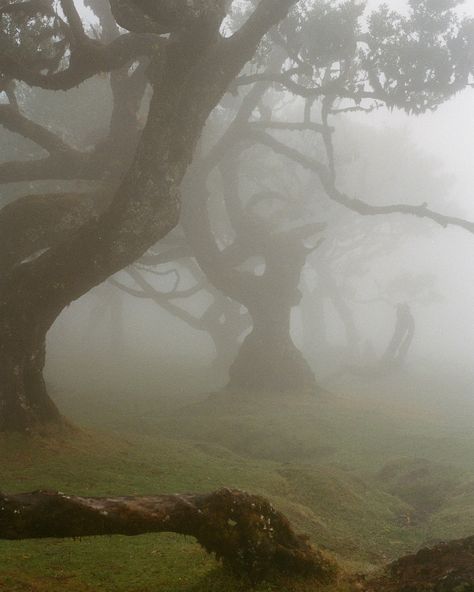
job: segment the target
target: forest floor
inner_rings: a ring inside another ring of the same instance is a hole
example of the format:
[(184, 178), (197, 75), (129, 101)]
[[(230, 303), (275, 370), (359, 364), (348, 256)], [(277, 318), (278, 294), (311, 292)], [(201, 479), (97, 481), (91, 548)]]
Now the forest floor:
[[(348, 572), (369, 572), (424, 545), (474, 534), (474, 433), (462, 422), (448, 415), (444, 409), (408, 398), (377, 397), (375, 388), (363, 395), (337, 395), (326, 392), (284, 396), (223, 393), (190, 397), (132, 397), (126, 393), (56, 397), (64, 411), (79, 428), (30, 436), (0, 436), (0, 481), (2, 491), (14, 492), (49, 489), (84, 495), (146, 494), (209, 491), (224, 487), (240, 488), (269, 497), (278, 509), (286, 513), (298, 530), (309, 534), (314, 543), (332, 552)], [(241, 592), (249, 586), (228, 574), (189, 537), (161, 534), (129, 538), (120, 536), (74, 540), (0, 542), (0, 592)], [(309, 582), (281, 582), (260, 584), (256, 592), (305, 592), (321, 590)], [(331, 590), (344, 591), (344, 583)]]

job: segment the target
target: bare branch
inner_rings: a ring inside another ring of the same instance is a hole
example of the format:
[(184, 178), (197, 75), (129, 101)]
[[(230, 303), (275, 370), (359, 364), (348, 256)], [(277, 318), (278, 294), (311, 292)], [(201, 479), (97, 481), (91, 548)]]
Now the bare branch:
[(164, 42), (158, 36), (150, 34), (138, 34), (128, 33), (120, 36), (107, 45), (102, 45), (95, 41), (89, 40), (77, 50), (73, 51), (69, 67), (65, 70), (50, 74), (45, 74), (27, 68), (21, 62), (13, 60), (9, 55), (0, 55), (0, 73), (9, 78), (23, 81), (29, 85), (51, 90), (68, 90), (97, 74), (119, 69), (132, 61), (144, 56), (156, 55), (161, 49)]
[(333, 186), (329, 194), (332, 199), (342, 205), (362, 215), (406, 214), (412, 215), (421, 218), (426, 218), (431, 220), (444, 228), (451, 225), (462, 228), (474, 234), (474, 223), (459, 217), (444, 215), (432, 210), (428, 208), (428, 204), (424, 203), (418, 206), (414, 206), (407, 204), (397, 204), (382, 206), (374, 206), (356, 198), (352, 198), (339, 191)]
[(31, 140), (51, 154), (59, 152), (73, 152), (75, 151), (58, 136), (43, 126), (39, 125), (20, 113), (16, 108), (11, 105), (0, 105), (0, 125), (9, 130)]
[(156, 291), (150, 286), (151, 291), (133, 288), (119, 281), (115, 278), (111, 278), (107, 281), (117, 288), (131, 296), (143, 299), (152, 300), (165, 311), (179, 319), (198, 331), (207, 331), (208, 329), (207, 325), (203, 322), (205, 319), (200, 319), (194, 316), (190, 313), (172, 302), (160, 292)]
[(405, 204), (398, 204), (379, 206), (369, 204), (357, 198), (352, 198), (337, 189), (331, 172), (325, 165), (308, 157), (297, 150), (288, 146), (263, 132), (253, 132), (252, 136), (258, 141), (280, 154), (296, 162), (308, 170), (314, 171), (318, 176), (328, 197), (337, 203), (362, 215), (409, 214), (417, 217), (429, 219), (443, 227), (451, 225), (465, 229), (470, 233), (474, 233), (474, 223), (458, 217), (444, 215), (429, 209), (426, 203), (416, 206)]
[(281, 85), (295, 95), (304, 98), (310, 98), (315, 99), (322, 96), (331, 95), (341, 98), (351, 99), (358, 102), (363, 99), (373, 100), (381, 97), (376, 92), (358, 89), (357, 92), (353, 92), (341, 85), (339, 81), (328, 81), (324, 85), (306, 86), (298, 83), (290, 77), (296, 72), (292, 69), (281, 73), (271, 73), (267, 72), (250, 75), (243, 75), (236, 79), (235, 84), (237, 86), (256, 84), (256, 82), (266, 82), (273, 84)]
[(106, 281), (118, 289), (133, 297), (138, 298), (144, 299), (148, 299), (151, 297), (147, 293), (142, 290), (136, 289), (129, 286), (119, 281), (115, 277), (111, 277)]
[[(326, 126), (312, 121), (302, 122), (269, 121), (253, 121), (248, 124), (249, 128), (260, 129), (264, 129), (282, 131), (313, 131), (319, 133), (324, 133)], [(333, 130), (333, 127), (328, 129)]]
[[(137, 292), (140, 292), (139, 297), (153, 300), (158, 305), (172, 315), (178, 318), (196, 330), (201, 331), (207, 331), (207, 328), (202, 321), (181, 307), (175, 304), (170, 301), (170, 295), (159, 291), (153, 286), (134, 268), (127, 269), (127, 271), (131, 278), (136, 282), (141, 291), (133, 290), (124, 290), (132, 295), (137, 295)], [(117, 282), (113, 284), (124, 289), (124, 285)], [(173, 298), (177, 298), (176, 294), (171, 293)], [(197, 292), (193, 289), (193, 294)]]
[(150, 288), (155, 290), (163, 295), (174, 294), (178, 287), (181, 281), (181, 275), (177, 269), (172, 269), (161, 271), (154, 269), (148, 268), (135, 264), (126, 269), (127, 271), (132, 277), (139, 276), (145, 281), (144, 277), (140, 274), (140, 270), (154, 275), (161, 278), (165, 277), (174, 276), (174, 283), (173, 287), (169, 290), (165, 292), (160, 291), (155, 288), (150, 284)]
[(298, 150), (293, 148), (278, 140), (274, 137), (266, 132), (254, 130), (249, 130), (246, 138), (255, 140), (256, 142), (266, 146), (274, 151), (275, 153), (280, 154), (293, 161), (299, 164), (306, 169), (311, 170), (324, 177), (324, 176), (329, 174), (327, 167), (322, 163), (307, 156)]

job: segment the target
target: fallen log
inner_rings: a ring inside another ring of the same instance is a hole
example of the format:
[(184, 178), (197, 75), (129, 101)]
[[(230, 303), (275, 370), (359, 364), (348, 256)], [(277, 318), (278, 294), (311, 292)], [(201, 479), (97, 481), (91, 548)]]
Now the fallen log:
[(110, 497), (86, 497), (67, 495), (60, 492), (44, 491), (15, 495), (0, 494), (0, 538), (11, 540), (39, 538), (62, 538), (96, 536), (117, 534), (134, 536), (146, 533), (171, 532), (193, 536), (208, 552), (213, 554), (236, 573), (257, 579), (272, 571), (294, 575), (310, 575), (324, 582), (332, 579), (336, 572), (335, 564), (309, 543), (306, 537), (296, 534), (285, 516), (279, 512), (264, 498), (236, 490), (223, 489), (210, 494), (204, 494)]

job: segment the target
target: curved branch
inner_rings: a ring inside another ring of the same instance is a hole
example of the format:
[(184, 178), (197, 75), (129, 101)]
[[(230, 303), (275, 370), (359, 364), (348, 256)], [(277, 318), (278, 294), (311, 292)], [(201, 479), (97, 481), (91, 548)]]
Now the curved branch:
[(322, 176), (329, 174), (327, 167), (322, 163), (313, 159), (296, 149), (291, 147), (280, 141), (271, 135), (263, 131), (249, 130), (247, 137), (248, 139), (252, 139), (257, 142), (268, 147), (276, 153), (281, 155), (295, 162), (304, 168), (311, 170)]
[(107, 45), (103, 45), (88, 39), (86, 43), (73, 51), (69, 67), (65, 70), (49, 75), (29, 69), (19, 62), (6, 55), (0, 55), (0, 73), (9, 78), (20, 80), (31, 86), (35, 86), (49, 90), (68, 90), (80, 84), (89, 78), (101, 73), (119, 69), (140, 57), (156, 55), (161, 50), (164, 40), (153, 34), (141, 34), (127, 33), (120, 36)]
[(151, 297), (142, 290), (139, 290), (126, 285), (121, 282), (114, 277), (111, 277), (106, 281), (118, 289), (133, 297), (143, 299), (148, 299)]
[(143, 290), (137, 290), (126, 285), (113, 278), (108, 281), (116, 287), (129, 295), (143, 299), (152, 300), (167, 312), (187, 324), (194, 329), (198, 331), (206, 331), (207, 329), (202, 320), (195, 317), (185, 310), (169, 301), (164, 295), (155, 290), (150, 286), (151, 290), (150, 292)]
[[(155, 289), (152, 285), (147, 282), (146, 281), (141, 274), (140, 271), (144, 271), (152, 274), (161, 278), (165, 277), (174, 276), (174, 282), (173, 286), (169, 291), (170, 294), (176, 291), (181, 281), (181, 277), (177, 269), (171, 269), (163, 271), (141, 267), (136, 264), (129, 267), (127, 271), (131, 277), (137, 276), (149, 285), (151, 290)], [(169, 292), (163, 292), (164, 296)]]
[[(319, 133), (324, 133), (325, 129), (324, 125), (310, 121), (304, 122), (267, 121), (253, 121), (248, 124), (249, 128), (259, 130), (264, 129), (282, 131), (313, 131)], [(332, 131), (334, 128), (328, 128)]]
[(177, 280), (174, 287), (167, 292), (162, 292), (158, 290), (144, 278), (142, 274), (135, 267), (131, 267), (126, 270), (132, 278), (140, 287), (143, 291), (147, 293), (150, 298), (155, 298), (155, 296), (160, 299), (159, 303), (163, 300), (181, 299), (189, 297), (194, 295), (205, 288), (200, 282), (190, 288), (183, 290), (177, 290), (180, 280), (180, 276), (177, 270), (170, 270), (170, 273), (176, 274)]
[(314, 171), (318, 176), (328, 197), (343, 206), (362, 215), (406, 214), (429, 219), (443, 227), (451, 225), (462, 228), (474, 234), (474, 223), (459, 217), (444, 215), (430, 209), (426, 203), (417, 206), (406, 204), (396, 204), (379, 206), (370, 204), (357, 198), (352, 198), (337, 189), (330, 171), (325, 165), (306, 156), (297, 150), (286, 145), (265, 132), (252, 132), (253, 137), (276, 152), (292, 160), (308, 170)]
[(11, 105), (0, 105), (0, 124), (6, 129), (12, 132), (17, 133), (39, 145), (51, 154), (57, 152), (71, 152), (74, 150), (68, 145), (58, 136), (43, 126), (29, 119), (18, 111), (18, 109)]
[(358, 102), (363, 99), (373, 100), (382, 98), (376, 92), (358, 89), (356, 92), (351, 92), (349, 89), (342, 87), (338, 81), (328, 82), (326, 84), (308, 87), (297, 82), (290, 77), (296, 72), (292, 70), (282, 73), (273, 73), (267, 72), (248, 75), (243, 75), (236, 79), (235, 86), (244, 86), (254, 84), (258, 82), (265, 82), (282, 86), (293, 94), (302, 98), (315, 99), (319, 97), (328, 95), (335, 96), (339, 98), (351, 99)]
[(359, 199), (350, 197), (339, 191), (335, 187), (331, 187), (329, 193), (331, 199), (348, 208), (362, 215), (406, 214), (412, 215), (421, 218), (426, 218), (445, 228), (450, 225), (462, 228), (467, 231), (474, 234), (474, 223), (465, 219), (441, 214), (428, 208), (427, 202), (417, 206), (406, 204), (395, 204), (383, 206), (377, 206), (369, 204)]
[(28, 181), (45, 180), (98, 180), (104, 175), (104, 161), (95, 153), (82, 153), (75, 151), (70, 152), (56, 153), (44, 159), (20, 161), (13, 161), (0, 164), (0, 183), (12, 183)]

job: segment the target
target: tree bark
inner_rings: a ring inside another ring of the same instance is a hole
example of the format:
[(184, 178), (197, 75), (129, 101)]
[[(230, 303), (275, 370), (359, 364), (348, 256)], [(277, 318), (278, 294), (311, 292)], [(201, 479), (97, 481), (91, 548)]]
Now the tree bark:
[(42, 372), (45, 360), (45, 342), (44, 331), (37, 327), (36, 330), (20, 331), (17, 324), (14, 329), (4, 318), (0, 326), (0, 338), (2, 342), (0, 348), (0, 431), (9, 430), (25, 431), (37, 424), (45, 424), (49, 422), (57, 422), (61, 419), (58, 410), (48, 394)]
[(300, 575), (312, 575), (326, 581), (334, 577), (336, 572), (335, 564), (308, 543), (307, 538), (294, 532), (288, 520), (265, 499), (236, 490), (223, 489), (211, 494), (168, 495), (101, 498), (71, 496), (56, 492), (41, 491), (13, 496), (0, 494), (0, 538), (11, 540), (56, 537), (62, 538), (121, 534), (132, 536), (155, 532), (172, 532), (194, 536), (203, 547), (236, 572), (257, 579), (271, 571)]
[(76, 231), (70, 239), (52, 247), (32, 261), (20, 263), (0, 277), (0, 356), (2, 381), (0, 385), (0, 429), (7, 430), (27, 429), (46, 419), (57, 419), (59, 415), (54, 413), (40, 376), (43, 367), (46, 334), (57, 317), (66, 306), (109, 276), (135, 260), (177, 224), (179, 210), (178, 187), (189, 161), (200, 128), (185, 131), (190, 144), (172, 156), (169, 148), (174, 145), (172, 138), (179, 133), (174, 115), (176, 108), (172, 104), (181, 88), (179, 83), (154, 99), (144, 136), (134, 161), (116, 194), (111, 206), (98, 219), (94, 219)]

